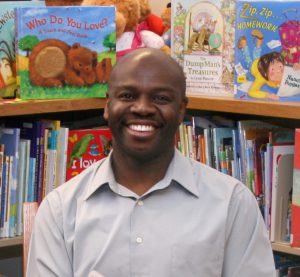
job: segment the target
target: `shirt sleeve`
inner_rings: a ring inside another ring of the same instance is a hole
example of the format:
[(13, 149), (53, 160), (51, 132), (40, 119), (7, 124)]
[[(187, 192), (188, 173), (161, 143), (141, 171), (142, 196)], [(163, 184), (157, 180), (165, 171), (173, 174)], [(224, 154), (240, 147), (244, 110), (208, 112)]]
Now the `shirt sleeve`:
[(53, 191), (43, 201), (40, 206), (36, 215), (30, 243), (27, 270), (27, 276), (34, 277), (40, 277), (45, 276), (49, 277), (56, 276), (73, 276), (71, 260), (65, 245), (63, 231), (63, 222), (61, 204), (59, 196), (57, 192)]
[(240, 184), (236, 186), (233, 194), (228, 212), (228, 217), (226, 229), (226, 240), (223, 269), (222, 277), (254, 277), (275, 277), (276, 275), (273, 255), (271, 246), (263, 219), (256, 200), (253, 194), (248, 190), (246, 186)]

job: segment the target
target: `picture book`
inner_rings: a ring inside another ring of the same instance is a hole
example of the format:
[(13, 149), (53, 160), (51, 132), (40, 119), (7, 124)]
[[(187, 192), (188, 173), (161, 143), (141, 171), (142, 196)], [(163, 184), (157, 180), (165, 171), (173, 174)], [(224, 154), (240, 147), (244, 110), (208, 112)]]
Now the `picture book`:
[(20, 99), (84, 98), (99, 97), (105, 97), (109, 75), (116, 59), (115, 50), (116, 46), (115, 17), (115, 8), (111, 6), (54, 6), (50, 7), (20, 8), (16, 9), (17, 33), (17, 72), (20, 82)]
[(297, 128), (295, 132), (295, 145), (293, 173), (293, 180), (292, 201), (292, 206), (291, 217), (292, 215), (291, 224), (291, 245), (294, 247), (300, 247), (300, 129)]
[[(277, 145), (272, 145), (272, 168), (271, 183), (272, 181), (271, 188), (271, 218), (270, 239), (271, 241), (275, 241), (275, 231), (277, 228), (279, 220), (278, 206), (283, 205), (283, 203), (278, 203), (278, 199), (280, 198), (279, 192), (279, 190), (280, 192), (278, 175), (279, 165), (283, 166), (286, 164), (280, 162), (281, 159), (286, 159), (282, 157), (286, 156), (284, 155), (294, 154), (294, 145), (292, 144), (283, 144), (285, 145), (279, 144), (275, 144)], [(288, 174), (288, 169), (286, 172), (286, 177)], [(289, 160), (284, 161), (287, 163), (288, 161)], [(284, 185), (288, 186), (287, 184)]]
[(95, 162), (107, 156), (108, 156), (112, 146), (111, 141), (112, 136), (111, 131), (107, 128), (97, 128), (93, 129), (85, 129), (69, 130), (68, 143), (67, 158), (66, 181), (77, 175)]
[(249, 100), (288, 101), (300, 101), (300, 38), (298, 34), (300, 29), (299, 8), (300, 1), (252, 1), (238, 0), (236, 4), (236, 21), (235, 44), (235, 98)]
[[(287, 155), (282, 155), (279, 159), (277, 167), (277, 191), (276, 198), (272, 205), (274, 204), (274, 210), (271, 212), (275, 212), (275, 223), (270, 225), (274, 230), (274, 241), (289, 242), (289, 232), (290, 234), (289, 226), (290, 216), (288, 211), (291, 193), (293, 180), (293, 166), (294, 154), (285, 154)], [(271, 228), (271, 235), (273, 231)]]
[(199, 0), (173, 0), (171, 5), (172, 9), (171, 40), (172, 56), (183, 68), (186, 76), (187, 86), (187, 92), (189, 96), (197, 96), (201, 95), (212, 96), (224, 96), (233, 97), (234, 89), (234, 36), (235, 30), (234, 26), (235, 20), (235, 0), (211, 0), (207, 1)]
[(17, 93), (16, 70), (15, 43), (15, 19), (14, 8), (19, 7), (40, 6), (44, 5), (44, 1), (0, 1), (0, 98), (14, 98)]

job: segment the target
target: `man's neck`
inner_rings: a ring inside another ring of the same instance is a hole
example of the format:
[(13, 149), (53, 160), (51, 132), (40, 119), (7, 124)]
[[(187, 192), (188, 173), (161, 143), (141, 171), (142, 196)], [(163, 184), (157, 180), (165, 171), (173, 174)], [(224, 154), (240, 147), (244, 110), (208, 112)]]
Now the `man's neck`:
[(158, 182), (163, 179), (175, 152), (172, 153), (161, 155), (156, 159), (148, 160), (138, 161), (129, 157), (125, 155), (121, 155), (117, 152), (113, 150), (112, 157), (112, 166), (116, 181), (130, 190), (134, 192), (138, 195), (142, 195), (146, 192)]

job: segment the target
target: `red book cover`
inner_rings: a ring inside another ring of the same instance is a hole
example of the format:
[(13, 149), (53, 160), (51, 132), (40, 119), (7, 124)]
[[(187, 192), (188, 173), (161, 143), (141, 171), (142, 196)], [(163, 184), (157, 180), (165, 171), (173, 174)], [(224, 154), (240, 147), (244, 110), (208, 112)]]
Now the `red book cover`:
[(70, 130), (68, 138), (67, 164), (66, 173), (66, 181), (77, 175), (95, 162), (107, 156), (111, 149), (111, 142), (112, 136), (111, 131), (107, 128), (97, 128), (93, 129), (86, 129)]
[(300, 247), (300, 128), (295, 130), (295, 141), (294, 162), (293, 182), (292, 203), (292, 210), (291, 229), (291, 246), (294, 247)]

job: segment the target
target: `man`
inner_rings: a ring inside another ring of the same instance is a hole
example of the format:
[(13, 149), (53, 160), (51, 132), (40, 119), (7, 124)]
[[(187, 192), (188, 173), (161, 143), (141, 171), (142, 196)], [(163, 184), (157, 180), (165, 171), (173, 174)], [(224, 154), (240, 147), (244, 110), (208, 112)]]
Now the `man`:
[(183, 276), (188, 277), (204, 276), (213, 277), (270, 277), (275, 276), (273, 257), (263, 221), (254, 196), (245, 186), (235, 179), (197, 162), (184, 157), (174, 148), (174, 137), (178, 126), (183, 120), (187, 102), (185, 94), (185, 78), (181, 67), (170, 57), (156, 49), (138, 49), (119, 60), (110, 77), (107, 103), (104, 114), (113, 133), (113, 150), (107, 158), (96, 163), (80, 174), (48, 195), (42, 203), (37, 214), (31, 244), (28, 268), (28, 276), (87, 276), (93, 271), (108, 277), (146, 276), (153, 277)]

